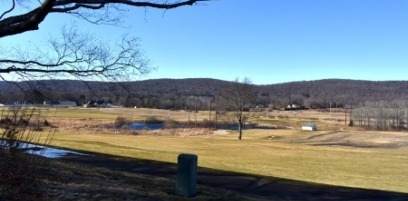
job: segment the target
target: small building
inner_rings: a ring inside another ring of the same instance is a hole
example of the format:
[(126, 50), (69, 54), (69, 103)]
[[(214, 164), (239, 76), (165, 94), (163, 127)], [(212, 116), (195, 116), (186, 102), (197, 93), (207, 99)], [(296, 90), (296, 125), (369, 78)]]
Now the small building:
[(105, 101), (103, 100), (92, 100), (87, 103), (82, 106), (88, 108), (91, 107), (106, 107), (107, 105)]
[(290, 104), (292, 105), (289, 105), (285, 108), (283, 109), (287, 111), (298, 110), (305, 110), (306, 109), (305, 106), (301, 106), (294, 104)]
[(302, 130), (311, 131), (316, 131), (317, 129), (317, 128), (316, 124), (312, 123), (305, 123), (307, 124), (303, 124), (301, 128)]

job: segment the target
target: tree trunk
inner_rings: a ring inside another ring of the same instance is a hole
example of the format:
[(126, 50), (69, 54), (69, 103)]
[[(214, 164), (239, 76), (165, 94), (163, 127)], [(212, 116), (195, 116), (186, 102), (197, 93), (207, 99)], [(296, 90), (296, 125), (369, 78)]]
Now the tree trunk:
[(217, 126), (218, 121), (217, 123), (218, 117), (218, 112), (216, 109), (215, 114), (215, 129), (217, 129), (218, 124)]
[(242, 122), (239, 122), (239, 135), (238, 139), (241, 140), (242, 138), (242, 126), (243, 128)]

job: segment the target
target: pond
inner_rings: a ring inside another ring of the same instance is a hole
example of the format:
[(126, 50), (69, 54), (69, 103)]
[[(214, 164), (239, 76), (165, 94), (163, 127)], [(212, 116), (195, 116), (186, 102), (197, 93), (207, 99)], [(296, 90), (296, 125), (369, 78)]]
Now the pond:
[[(26, 153), (30, 154), (37, 155), (49, 158), (60, 158), (70, 154), (81, 155), (87, 155), (85, 154), (73, 151), (57, 148), (55, 148), (44, 146), (33, 144), (28, 143), (20, 142), (19, 147), (18, 149)], [(1, 147), (6, 147), (5, 143), (6, 143), (3, 139), (0, 143)]]
[(129, 128), (132, 130), (156, 130), (163, 129), (165, 125), (164, 123), (133, 123), (129, 125)]

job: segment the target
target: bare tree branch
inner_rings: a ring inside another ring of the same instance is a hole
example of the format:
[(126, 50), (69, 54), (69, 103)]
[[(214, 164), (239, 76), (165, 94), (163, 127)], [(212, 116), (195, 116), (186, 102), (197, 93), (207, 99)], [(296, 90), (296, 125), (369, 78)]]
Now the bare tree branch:
[[(159, 3), (147, 1), (121, 0), (43, 0), (40, 6), (31, 10), (31, 11), (19, 15), (11, 16), (7, 18), (0, 20), (0, 38), (3, 37), (23, 33), (27, 31), (37, 30), (40, 23), (51, 13), (73, 13), (79, 15), (77, 11), (81, 9), (90, 10), (98, 10), (103, 8), (107, 5), (123, 5), (133, 7), (147, 7), (159, 9), (172, 9), (184, 6), (193, 5), (199, 2), (211, 1), (209, 0), (192, 0), (178, 1), (171, 3), (167, 3), (167, 1), (163, 1), (163, 3)], [(7, 11), (0, 16), (4, 16), (8, 13)], [(14, 6), (10, 9), (13, 10)]]
[(238, 138), (240, 141), (242, 138), (242, 129), (246, 122), (249, 118), (249, 113), (247, 112), (250, 108), (254, 102), (256, 98), (251, 80), (248, 78), (244, 78), (241, 82), (237, 79), (224, 91), (222, 95), (224, 100), (223, 101), (224, 106), (227, 110), (232, 112), (234, 117), (238, 124), (239, 135)]
[(0, 37), (9, 36), (9, 35), (13, 35), (25, 32), (25, 31), (36, 30), (38, 29), (38, 25), (42, 22), (52, 9), (56, 0), (45, 0), (43, 4), (37, 8), (27, 13), (20, 15), (9, 17), (4, 19), (0, 21)]
[(13, 11), (15, 7), (15, 0), (12, 0), (12, 4), (11, 8), (0, 15), (0, 20), (7, 14)]
[(21, 77), (29, 76), (30, 77), (36, 77), (51, 76), (55, 77), (62, 76), (67, 76), (80, 77), (88, 79), (96, 78), (100, 76), (112, 80), (127, 80), (135, 76), (149, 73), (151, 69), (149, 65), (149, 60), (144, 57), (139, 47), (137, 38), (131, 38), (127, 36), (123, 36), (122, 40), (115, 47), (97, 40), (85, 34), (78, 33), (76, 29), (64, 29), (61, 38), (57, 38), (50, 41), (50, 50), (43, 52), (38, 55), (19, 53), (20, 56), (15, 57), (11, 59), (9, 55), (2, 55), (8, 58), (0, 58), (0, 74), (15, 74)]

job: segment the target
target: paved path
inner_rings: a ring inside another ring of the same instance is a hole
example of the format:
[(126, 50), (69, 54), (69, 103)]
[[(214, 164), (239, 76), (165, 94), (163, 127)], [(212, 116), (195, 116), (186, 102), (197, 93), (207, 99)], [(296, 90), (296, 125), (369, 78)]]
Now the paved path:
[[(198, 184), (217, 188), (221, 188), (240, 192), (249, 195), (256, 195), (265, 199), (284, 200), (342, 200), (354, 201), (367, 200), (382, 201), (387, 200), (404, 201), (408, 201), (408, 194), (371, 190), (342, 187), (318, 184), (279, 178), (267, 177), (214, 170), (203, 168), (198, 168)], [(60, 158), (62, 160), (100, 167), (108, 168), (113, 170), (124, 171), (174, 179), (176, 178), (176, 164), (145, 160), (116, 158), (103, 155), (94, 154), (90, 155), (82, 155), (70, 154)]]

